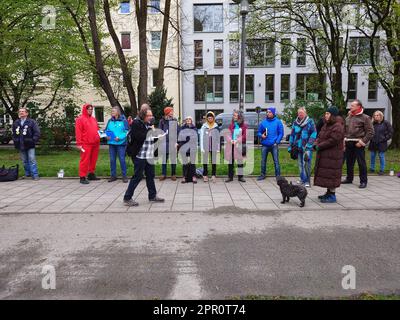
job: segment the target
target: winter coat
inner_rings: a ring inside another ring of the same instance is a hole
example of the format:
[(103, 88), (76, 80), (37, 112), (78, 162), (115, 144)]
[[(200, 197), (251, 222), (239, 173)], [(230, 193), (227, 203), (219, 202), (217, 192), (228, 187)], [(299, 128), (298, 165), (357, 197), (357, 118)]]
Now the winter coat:
[[(133, 120), (129, 133), (128, 132), (129, 137), (127, 137), (130, 142), (127, 146), (127, 148), (126, 152), (128, 156), (132, 157), (134, 160), (139, 153), (147, 137), (148, 131), (152, 130), (149, 126), (145, 126), (147, 125), (138, 117)], [(158, 155), (157, 150), (155, 150), (154, 156), (157, 157)]]
[(32, 119), (27, 118), (22, 126), (21, 124), (21, 120), (17, 119), (12, 126), (12, 136), (15, 148), (19, 150), (27, 150), (35, 147), (39, 140), (40, 136), (40, 130), (36, 121)]
[(317, 137), (317, 133), (314, 122), (310, 117), (300, 124), (298, 119), (293, 123), (290, 137), (289, 141), (289, 145), (288, 151), (290, 152), (292, 146), (296, 144), (299, 149), (299, 152), (312, 151), (313, 149), (313, 145)]
[(338, 116), (336, 117), (332, 116), (329, 122), (324, 124), (315, 143), (317, 147), (317, 154), (315, 168), (315, 172), (314, 185), (327, 188), (335, 188), (339, 187), (341, 183), (343, 159), (344, 139), (344, 121), (342, 117)]
[[(275, 144), (279, 144), (281, 141), (283, 137), (284, 133), (284, 128), (281, 120), (279, 119), (275, 116), (275, 117), (271, 119), (267, 118), (260, 123), (258, 130), (258, 136), (260, 139), (262, 145), (265, 146), (272, 146)], [(264, 139), (261, 137), (267, 128), (267, 137)]]
[(240, 134), (236, 138), (237, 143), (232, 147), (233, 133), (234, 135), (235, 125), (234, 121), (232, 121), (228, 129), (230, 131), (226, 131), (225, 138), (225, 143), (224, 156), (225, 160), (230, 162), (232, 158), (232, 148), (234, 152), (234, 159), (242, 159), (246, 154), (246, 136), (248, 125), (243, 121), (239, 126), (240, 130)]
[(75, 123), (76, 143), (77, 146), (92, 145), (100, 144), (100, 137), (98, 132), (99, 128), (97, 121), (94, 117), (89, 115), (87, 111), (87, 103), (82, 108), (82, 115), (77, 118)]
[(360, 139), (361, 143), (365, 146), (371, 140), (374, 135), (374, 128), (372, 124), (371, 118), (363, 113), (358, 114), (353, 116), (354, 115), (349, 114), (345, 121), (345, 138), (350, 139)]
[(388, 121), (385, 120), (380, 123), (375, 122), (373, 123), (374, 131), (374, 135), (370, 142), (368, 150), (373, 151), (384, 152), (386, 151), (388, 147), (388, 143), (387, 143), (392, 137), (393, 133), (393, 129), (391, 125)]
[[(196, 150), (196, 155), (197, 153), (197, 141), (198, 143), (197, 129), (195, 125), (188, 126), (187, 124), (183, 124), (185, 125), (181, 126), (180, 131), (178, 137), (178, 150), (180, 150), (184, 144), (190, 143), (188, 144), (190, 145), (184, 147), (186, 151), (186, 147), (191, 148), (195, 148)], [(190, 149), (187, 149), (186, 154), (186, 156), (190, 156)]]
[(128, 122), (125, 117), (125, 116), (122, 115), (117, 119), (113, 117), (108, 121), (105, 131), (111, 131), (114, 135), (114, 136), (120, 138), (117, 142), (114, 137), (114, 140), (109, 140), (106, 142), (110, 145), (126, 145), (127, 139), (127, 134), (129, 130), (129, 127)]
[(220, 135), (218, 126), (216, 122), (215, 121), (213, 125), (210, 129), (210, 124), (206, 121), (202, 126), (200, 130), (200, 147), (202, 152), (215, 152), (219, 150), (220, 146)]
[(159, 128), (165, 132), (169, 131), (165, 138), (165, 143), (162, 144), (161, 147), (166, 149), (166, 154), (169, 154), (169, 145), (170, 135), (172, 132), (172, 130), (174, 130), (176, 135), (176, 141), (178, 140), (179, 128), (179, 126), (176, 118), (166, 119), (165, 117), (161, 118), (161, 119), (159, 123)]

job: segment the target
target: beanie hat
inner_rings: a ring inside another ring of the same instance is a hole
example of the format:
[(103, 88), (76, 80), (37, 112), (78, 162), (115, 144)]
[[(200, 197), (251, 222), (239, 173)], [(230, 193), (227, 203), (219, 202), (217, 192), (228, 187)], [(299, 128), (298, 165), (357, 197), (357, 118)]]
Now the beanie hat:
[(269, 111), (275, 116), (276, 114), (276, 108), (274, 107), (270, 107), (266, 110)]
[(168, 107), (164, 108), (164, 115), (169, 115), (172, 111), (173, 113), (173, 108), (171, 107)]
[(331, 106), (325, 111), (327, 112), (334, 116), (338, 116), (339, 115), (339, 111), (337, 107), (335, 106)]

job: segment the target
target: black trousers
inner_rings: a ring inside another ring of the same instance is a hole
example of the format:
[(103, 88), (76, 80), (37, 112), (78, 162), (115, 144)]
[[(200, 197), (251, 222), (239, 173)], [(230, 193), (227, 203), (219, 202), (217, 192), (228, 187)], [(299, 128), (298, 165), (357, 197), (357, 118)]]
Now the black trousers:
[(129, 200), (133, 198), (134, 192), (136, 188), (139, 184), (143, 177), (144, 172), (146, 176), (146, 184), (148, 191), (148, 196), (149, 200), (155, 198), (157, 194), (156, 188), (154, 180), (155, 174), (155, 169), (154, 165), (150, 163), (145, 159), (134, 158), (134, 174), (131, 179), (126, 192), (124, 196), (124, 200)]
[(352, 182), (354, 178), (354, 170), (355, 162), (357, 161), (359, 168), (360, 183), (368, 183), (367, 172), (367, 166), (365, 158), (365, 147), (359, 147), (361, 148), (356, 147), (354, 143), (346, 143), (346, 149), (345, 154), (347, 170), (347, 180)]
[(209, 159), (208, 161), (209, 155), (210, 154), (211, 154), (212, 166), (212, 176), (216, 176), (216, 172), (217, 152), (215, 151), (205, 152), (203, 155), (203, 176), (207, 176), (208, 174), (208, 165)]
[[(234, 154), (235, 148), (233, 144), (232, 147), (231, 159), (230, 163), (228, 165), (228, 175), (230, 179), (233, 179), (234, 175), (234, 160), (235, 162), (234, 156), (235, 152)], [(243, 177), (243, 165), (242, 160), (237, 160), (238, 174), (239, 179), (240, 178)]]

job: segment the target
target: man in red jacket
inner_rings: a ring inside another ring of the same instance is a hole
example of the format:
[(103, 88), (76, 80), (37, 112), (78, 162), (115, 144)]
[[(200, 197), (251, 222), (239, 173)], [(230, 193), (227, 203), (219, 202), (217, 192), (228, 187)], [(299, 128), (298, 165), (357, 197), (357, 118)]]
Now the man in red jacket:
[(96, 119), (92, 116), (93, 112), (93, 106), (89, 104), (85, 104), (82, 108), (82, 115), (77, 118), (75, 123), (76, 141), (76, 145), (80, 152), (79, 175), (81, 184), (89, 184), (89, 180), (99, 180), (95, 174), (96, 162), (97, 162), (100, 145), (100, 137), (98, 133), (99, 127)]

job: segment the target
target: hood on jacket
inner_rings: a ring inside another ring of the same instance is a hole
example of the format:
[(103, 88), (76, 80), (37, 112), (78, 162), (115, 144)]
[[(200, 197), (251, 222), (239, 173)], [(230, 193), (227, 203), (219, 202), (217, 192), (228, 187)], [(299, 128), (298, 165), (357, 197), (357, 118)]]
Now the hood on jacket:
[(84, 104), (82, 107), (82, 115), (88, 117), (89, 117), (88, 110), (87, 112), (88, 107), (92, 106), (90, 107), (94, 108), (93, 107), (92, 105), (87, 103), (88, 104)]

